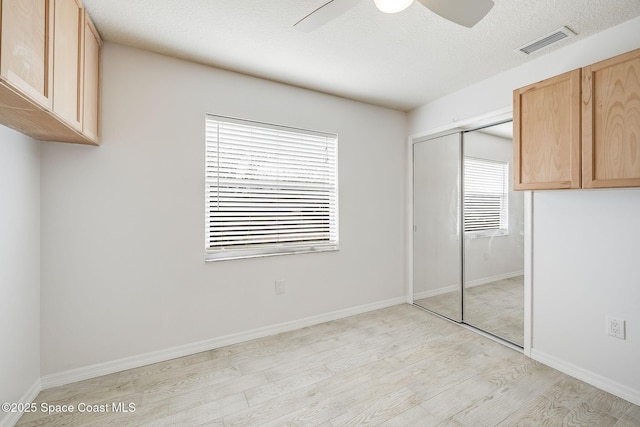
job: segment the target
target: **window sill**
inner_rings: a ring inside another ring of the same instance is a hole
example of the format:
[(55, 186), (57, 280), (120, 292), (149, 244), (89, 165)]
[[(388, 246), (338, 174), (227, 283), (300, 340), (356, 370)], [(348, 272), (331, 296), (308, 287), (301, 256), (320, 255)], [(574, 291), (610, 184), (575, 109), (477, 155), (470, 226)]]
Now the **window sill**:
[(337, 251), (339, 250), (337, 243), (336, 245), (317, 246), (311, 247), (289, 248), (284, 248), (280, 247), (276, 248), (266, 248), (247, 250), (224, 250), (212, 252), (205, 252), (205, 262), (213, 262), (238, 259), (258, 258), (265, 257), (287, 255), (302, 254)]
[(483, 238), (504, 237), (509, 236), (508, 230), (485, 230), (487, 231), (465, 232), (465, 240), (471, 240), (479, 238)]

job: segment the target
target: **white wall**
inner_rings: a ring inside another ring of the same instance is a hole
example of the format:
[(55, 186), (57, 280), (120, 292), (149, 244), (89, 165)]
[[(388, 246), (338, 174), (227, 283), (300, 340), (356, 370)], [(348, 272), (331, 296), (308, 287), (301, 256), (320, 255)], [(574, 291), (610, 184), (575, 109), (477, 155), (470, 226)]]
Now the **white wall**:
[[(406, 114), (107, 43), (103, 58), (102, 146), (97, 148), (64, 144), (46, 144), (42, 151), (42, 370), (44, 376), (291, 321), (368, 304), (404, 299), (404, 197), (398, 189), (405, 187), (403, 145), (406, 133)], [(340, 251), (204, 263), (204, 119), (207, 112), (336, 133), (339, 137)], [(286, 279), (286, 294), (274, 295), (274, 280)]]
[[(640, 352), (640, 271), (637, 263), (640, 258), (640, 229), (638, 219), (640, 208), (640, 191), (633, 189), (620, 190), (583, 191), (577, 190), (535, 192), (533, 208), (533, 313), (532, 356), (640, 405), (640, 374), (637, 363)], [(450, 126), (453, 118), (461, 120), (483, 115), (511, 105), (512, 89), (640, 47), (640, 17), (628, 22), (538, 58), (527, 64), (498, 75), (412, 111), (409, 116), (410, 133), (421, 133)], [(627, 341), (605, 336), (605, 314), (621, 317), (627, 321)]]
[[(39, 391), (40, 371), (40, 149), (39, 142), (0, 125), (0, 402), (20, 402), (33, 397)], [(0, 426), (13, 414), (0, 412)]]
[[(640, 330), (640, 189), (611, 190), (546, 191), (534, 193), (534, 225), (533, 240), (534, 250), (533, 349), (552, 363), (567, 362), (591, 373), (604, 377), (596, 380), (608, 381), (628, 387), (627, 393), (640, 397)], [(625, 319), (627, 324), (627, 337), (625, 341), (607, 336), (605, 319), (607, 315)]]

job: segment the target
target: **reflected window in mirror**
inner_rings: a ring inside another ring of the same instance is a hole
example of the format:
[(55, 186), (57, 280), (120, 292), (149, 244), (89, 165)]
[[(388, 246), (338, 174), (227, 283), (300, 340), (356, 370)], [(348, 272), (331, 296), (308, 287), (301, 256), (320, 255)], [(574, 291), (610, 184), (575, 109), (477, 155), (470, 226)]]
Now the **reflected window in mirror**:
[(508, 183), (509, 171), (509, 166), (507, 162), (465, 156), (463, 169), (464, 183), (463, 211), (464, 215), (464, 230), (466, 238), (502, 236), (509, 234), (508, 220), (509, 210), (509, 187)]

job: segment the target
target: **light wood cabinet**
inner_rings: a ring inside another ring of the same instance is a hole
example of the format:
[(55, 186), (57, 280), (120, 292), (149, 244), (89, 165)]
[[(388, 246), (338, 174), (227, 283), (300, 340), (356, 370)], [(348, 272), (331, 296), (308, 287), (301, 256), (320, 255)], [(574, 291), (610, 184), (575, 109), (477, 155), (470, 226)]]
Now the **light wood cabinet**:
[(580, 188), (580, 182), (580, 70), (575, 70), (525, 87), (514, 91), (514, 189), (519, 190), (568, 188)]
[(37, 139), (95, 145), (99, 145), (100, 59), (100, 38), (80, 0), (0, 0), (0, 124), (10, 127)]
[(583, 153), (583, 188), (625, 187), (640, 187), (640, 49), (592, 65), (584, 68), (582, 89), (583, 111), (582, 145)]
[(81, 76), (83, 71), (81, 59), (84, 10), (78, 0), (56, 0), (54, 12), (54, 41), (53, 82), (54, 86), (53, 111), (75, 129), (82, 130), (82, 91)]
[(640, 187), (640, 49), (515, 90), (514, 97), (514, 190), (531, 190), (588, 188)]
[(98, 34), (87, 14), (84, 23), (84, 74), (83, 133), (95, 141), (99, 141), (100, 127), (100, 114), (101, 94), (100, 89), (101, 73), (100, 69), (101, 47), (102, 43)]
[(50, 109), (52, 100), (52, 75), (51, 71), (53, 26), (50, 0), (2, 0), (0, 4), (1, 23), (0, 52), (0, 77), (41, 106)]

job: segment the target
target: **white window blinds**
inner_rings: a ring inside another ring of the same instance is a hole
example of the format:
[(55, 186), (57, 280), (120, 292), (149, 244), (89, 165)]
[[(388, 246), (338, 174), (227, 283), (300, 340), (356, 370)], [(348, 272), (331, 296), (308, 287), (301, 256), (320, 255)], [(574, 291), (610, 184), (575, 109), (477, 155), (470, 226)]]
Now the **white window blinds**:
[(210, 260), (338, 249), (337, 195), (337, 135), (210, 115), (206, 115), (206, 216), (205, 257)]
[(463, 199), (464, 213), (464, 230), (466, 234), (481, 235), (501, 235), (508, 234), (508, 163), (480, 158), (464, 157), (464, 195)]

